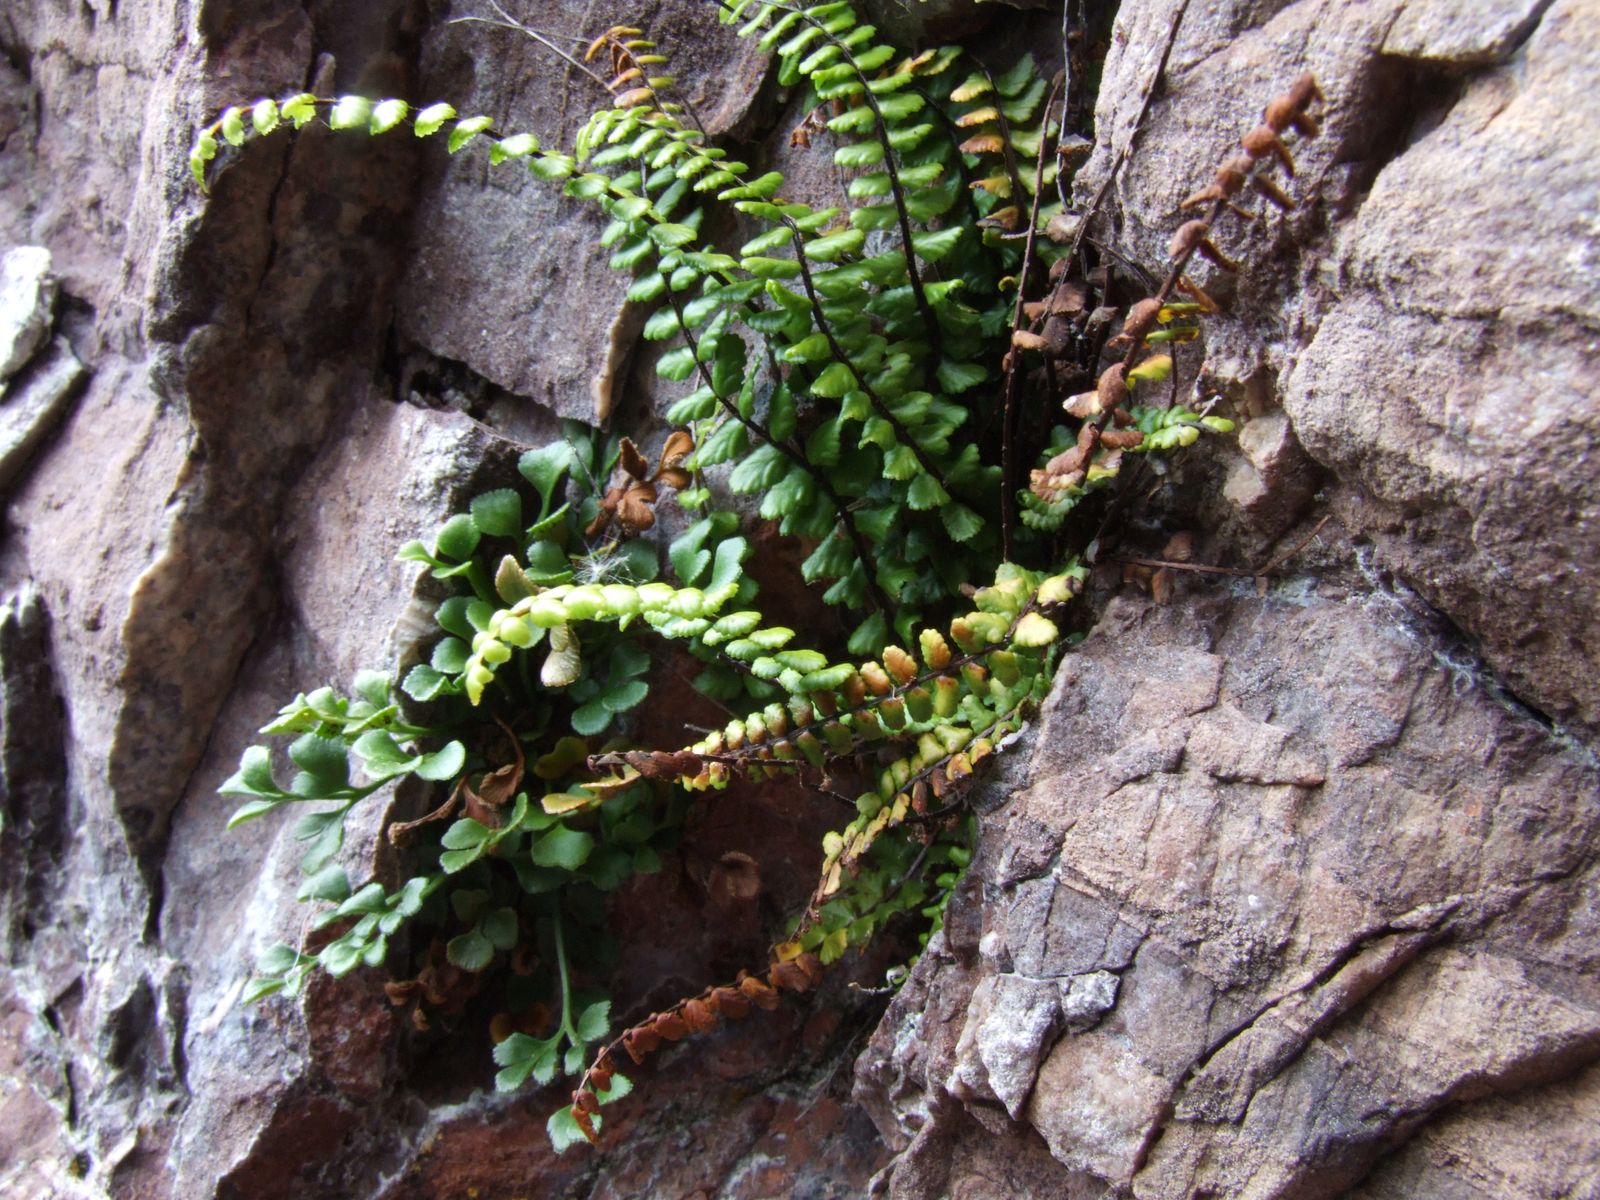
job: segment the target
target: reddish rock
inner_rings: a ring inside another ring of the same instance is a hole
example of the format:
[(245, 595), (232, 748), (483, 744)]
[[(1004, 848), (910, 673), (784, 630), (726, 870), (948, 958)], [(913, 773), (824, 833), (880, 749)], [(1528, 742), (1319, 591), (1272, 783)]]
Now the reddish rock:
[[(1025, 1156), (1041, 1137), (1051, 1160), (1031, 1177), (1035, 1194), (1069, 1194), (1085, 1178), (1153, 1200), (1176, 1195), (1341, 1195), (1420, 1129), (1442, 1122), (1425, 1146), (1453, 1145), (1468, 1159), (1448, 1164), (1420, 1149), (1387, 1176), (1430, 1180), (1420, 1195), (1492, 1168), (1530, 1197), (1590, 1169), (1595, 1147), (1583, 1100), (1562, 1082), (1600, 1058), (1600, 1006), (1593, 915), (1569, 907), (1600, 871), (1600, 775), (1593, 758), (1451, 666), (1449, 643), (1398, 605), (1287, 588), (1265, 598), (1196, 591), (1182, 609), (1119, 598), (1062, 670), (1037, 732), (1030, 785), (987, 819), (977, 863), (982, 938), (931, 946), (858, 1065), (857, 1093), (889, 1141), (908, 1154), (892, 1194), (927, 1197), (982, 1169), (965, 1133), (974, 1122)], [(1512, 1125), (1499, 1135), (1467, 1118), (1472, 1102), (1529, 1090), (1551, 1117), (1536, 1167)], [(1007, 996), (1106, 975), (1117, 980), (1074, 1026), (1062, 1018), (1031, 1021)]]

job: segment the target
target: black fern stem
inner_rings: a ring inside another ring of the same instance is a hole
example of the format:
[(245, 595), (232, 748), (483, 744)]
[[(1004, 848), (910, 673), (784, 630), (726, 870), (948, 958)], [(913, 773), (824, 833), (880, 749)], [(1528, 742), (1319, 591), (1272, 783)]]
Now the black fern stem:
[[(893, 149), (889, 140), (887, 124), (875, 95), (870, 89), (864, 76), (846, 50), (847, 59), (863, 84), (866, 101), (873, 110), (878, 137), (885, 150), (884, 163), (890, 182), (910, 282), (915, 300), (928, 333), (931, 361), (936, 367), (942, 356), (942, 330), (926, 296), (916, 259), (909, 216), (905, 203), (904, 189), (899, 177)], [(828, 39), (838, 46), (842, 44), (830, 35)]]
[[(908, 215), (883, 115), (865, 77), (856, 65), (851, 50), (812, 18), (795, 8), (772, 0), (757, 0), (766, 7), (799, 15), (802, 21), (820, 30), (829, 43), (839, 48), (862, 84), (866, 97), (873, 110), (895, 201), (909, 276), (919, 311), (929, 332), (932, 361), (936, 364), (942, 353), (942, 335), (937, 319), (927, 301), (916, 265)], [(803, 235), (795, 221), (785, 214), (778, 218), (790, 234), (805, 291), (819, 330), (827, 340), (833, 358), (844, 365), (877, 414), (889, 424), (897, 439), (911, 449), (924, 473), (932, 477), (948, 495), (954, 495), (944, 475), (888, 406), (869, 384), (838, 342), (824, 314), (805, 253)], [(717, 0), (719, 7), (728, 8), (726, 0)]]
[(677, 317), (703, 383), (726, 413), (762, 442), (770, 445), (812, 478), (832, 504), (862, 566), (870, 599), (875, 609), (889, 619), (894, 618), (894, 606), (878, 584), (870, 568), (871, 558), (867, 543), (855, 524), (847, 504), (821, 470), (786, 442), (774, 437), (765, 426), (744, 414), (715, 388), (708, 369), (702, 360), (698, 343), (685, 321), (683, 308), (677, 295), (668, 288), (668, 299)]
[[(821, 468), (813, 468), (812, 476), (833, 505), (862, 567), (869, 598), (877, 610), (883, 614), (886, 620), (892, 623), (896, 615), (896, 607), (878, 583), (872, 570), (868, 544), (855, 522), (849, 505), (837, 491)], [(768, 356), (768, 364), (774, 379), (781, 379), (781, 371), (773, 348), (769, 339), (763, 338), (763, 344)], [(777, 449), (784, 452), (787, 448), (780, 444)]]
[(818, 329), (828, 341), (831, 355), (849, 370), (859, 389), (867, 396), (875, 411), (888, 422), (898, 438), (911, 448), (924, 472), (930, 475), (949, 493), (948, 483), (936, 466), (925, 454), (900, 421), (870, 386), (837, 341), (823, 310), (805, 254), (803, 234), (796, 222), (787, 215), (780, 214), (780, 221), (789, 232), (804, 286)]
[[(756, 438), (772, 446), (812, 478), (832, 504), (862, 566), (867, 581), (868, 595), (874, 607), (888, 619), (894, 617), (895, 607), (878, 584), (871, 571), (868, 545), (855, 523), (848, 506), (821, 469), (810, 462), (803, 453), (773, 436), (766, 427), (743, 413), (716, 389), (700, 353), (699, 344), (686, 320), (683, 306), (676, 292), (669, 285), (666, 295), (693, 356), (696, 369), (703, 383), (726, 413), (739, 422)], [(763, 344), (766, 348), (775, 380), (780, 376), (770, 340), (763, 335)], [(644, 182), (645, 173), (641, 162), (641, 194), (649, 198)], [(785, 216), (793, 235), (799, 239), (799, 229)]]
[(845, 366), (861, 391), (867, 396), (874, 409), (892, 428), (897, 439), (909, 446), (923, 471), (935, 479), (947, 494), (953, 495), (946, 479), (889, 407), (869, 384), (838, 342), (830, 325), (825, 318), (808, 264), (802, 251), (797, 257), (803, 284), (821, 332), (826, 339), (834, 359)]
[[(942, 330), (926, 296), (916, 261), (909, 214), (906, 207), (904, 189), (898, 174), (895, 151), (889, 138), (887, 121), (865, 74), (859, 67), (851, 48), (803, 9), (775, 0), (756, 0), (763, 5), (779, 11), (798, 15), (802, 23), (818, 30), (826, 42), (839, 50), (863, 88), (863, 98), (873, 112), (877, 138), (884, 151), (884, 165), (889, 178), (911, 286), (919, 312), (928, 331), (931, 359), (936, 365), (942, 356)], [(725, 0), (717, 0), (725, 8)]]
[(967, 210), (974, 225), (985, 215), (978, 209), (973, 191), (973, 176), (959, 150), (961, 139), (958, 128), (949, 113), (929, 92), (919, 87), (909, 89), (922, 98), (929, 111), (934, 114), (957, 151), (953, 160), (953, 165), (963, 184), (962, 192), (966, 199)]
[[(1164, 305), (1183, 280), (1186, 269), (1197, 252), (1205, 254), (1231, 270), (1236, 270), (1208, 240), (1219, 219), (1231, 209), (1238, 211), (1232, 198), (1247, 182), (1258, 185), (1274, 160), (1274, 151), (1288, 163), (1288, 153), (1278, 138), (1284, 127), (1267, 124), (1248, 134), (1240, 143), (1250, 162), (1248, 173), (1233, 190), (1216, 189), (1200, 193), (1184, 206), (1214, 194), (1203, 217), (1180, 228), (1172, 246), (1172, 266), (1157, 291), (1144, 304)], [(1296, 106), (1280, 119), (1287, 125), (1304, 117), (1306, 107), (1321, 95), (1314, 78), (1308, 74), (1301, 76), (1292, 89), (1268, 107), (1266, 119), (1271, 122), (1273, 106), (1286, 102)], [(1147, 347), (1148, 325), (1133, 330), (1120, 367), (1124, 377)], [(1113, 406), (1084, 425), (1089, 434), (1084, 461), (1092, 454), (1105, 427), (1113, 420), (1116, 410)], [(1261, 131), (1269, 135), (1269, 146), (1253, 147), (1251, 136)], [(1174, 34), (1188, 4), (1185, 0), (1173, 25)], [(1307, 135), (1315, 137), (1316, 127), (1314, 121)]]
[[(825, 726), (879, 708), (943, 677), (950, 677), (967, 665), (986, 661), (996, 649), (1010, 649), (1018, 626), (1024, 617), (1041, 611), (1041, 606), (1035, 598), (1015, 614), (1000, 641), (973, 652), (954, 657), (942, 667), (923, 671), (905, 682), (893, 684), (886, 693), (869, 696), (858, 703), (839, 707), (835, 712), (791, 727), (787, 736), (793, 738), (806, 733), (821, 734)], [(762, 744), (750, 744), (741, 749), (697, 756), (707, 760), (742, 766), (755, 765), (766, 767), (786, 764), (763, 760), (752, 764), (748, 760), (759, 757)], [(609, 765), (610, 754), (590, 755), (587, 761), (590, 771), (597, 771)], [(879, 743), (864, 738), (850, 754), (830, 755), (834, 759), (850, 757)], [(668, 760), (677, 752), (667, 751), (641, 752), (652, 759)], [(798, 766), (802, 760), (788, 760), (787, 765)]]
[[(1017, 503), (1016, 494), (1020, 485), (1018, 477), (1018, 392), (1022, 351), (1013, 344), (1006, 353), (1007, 371), (1002, 424), (1002, 555), (1009, 562), (1012, 557), (1012, 545)], [(1012, 329), (1013, 337), (1023, 326), (1027, 281), (1036, 256), (1038, 219), (1040, 207), (1045, 156), (1048, 142), (1050, 112), (1060, 91), (1061, 81), (1058, 76), (1046, 101), (1040, 129), (1040, 142), (1035, 167), (1035, 182), (1023, 258), (1019, 270)], [(1009, 163), (1011, 153), (1008, 136), (1006, 151)]]
[[(803, 285), (818, 329), (828, 341), (831, 355), (849, 371), (858, 389), (866, 395), (875, 412), (888, 423), (899, 441), (909, 446), (923, 471), (934, 479), (948, 494), (953, 495), (947, 479), (894, 413), (870, 385), (836, 339), (833, 330), (824, 313), (805, 252), (804, 235), (796, 221), (780, 210), (778, 220), (789, 233)], [(678, 312), (680, 326), (684, 325), (683, 316), (674, 299), (674, 310)], [(825, 481), (813, 472), (814, 477), (832, 494)], [(762, 333), (763, 341), (771, 351), (770, 337)], [(892, 605), (885, 603), (885, 614), (892, 612)], [(846, 523), (854, 533), (853, 523), (846, 517)], [(862, 560), (864, 565), (869, 561), (863, 553)]]
[[(650, 81), (649, 77), (645, 74), (640, 85), (648, 94), (653, 105), (660, 114), (670, 116), (660, 92)], [(709, 135), (696, 110), (685, 95), (682, 99), (682, 110), (693, 123), (703, 139), (709, 142)], [(621, 45), (614, 36), (608, 36), (608, 43), (615, 45)], [(618, 94), (611, 87), (610, 83), (603, 84), (613, 95)], [(667, 76), (668, 82), (676, 83), (675, 77)], [(641, 164), (641, 179), (643, 179), (643, 164)]]
[(1172, 18), (1157, 66), (1144, 92), (1140, 107), (1126, 142), (1119, 154), (1114, 158), (1107, 175), (1078, 224), (1067, 257), (1076, 260), (1089, 227), (1107, 197), (1122, 166), (1130, 157), (1156, 92), (1163, 79), (1179, 29), (1186, 15), (1189, 0), (1181, 0)]

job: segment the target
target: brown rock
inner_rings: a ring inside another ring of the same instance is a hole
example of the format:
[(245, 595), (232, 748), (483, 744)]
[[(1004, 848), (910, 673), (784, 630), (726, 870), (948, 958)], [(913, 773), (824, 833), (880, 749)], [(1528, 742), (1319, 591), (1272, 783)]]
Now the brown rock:
[(1376, 539), (1382, 560), (1482, 642), (1486, 656), (1531, 703), (1558, 719), (1600, 728), (1599, 658), (1587, 635), (1600, 601), (1588, 564), (1600, 551), (1595, 522), (1596, 476), (1578, 465), (1600, 437), (1590, 335), (1579, 331), (1600, 312), (1600, 275), (1571, 267), (1594, 249), (1578, 197), (1595, 195), (1593, 159), (1576, 148), (1600, 139), (1600, 120), (1575, 88), (1600, 51), (1592, 7), (1571, 2), (1552, 5), (1507, 66), (1475, 78), (1440, 122), (1382, 170), (1335, 248), (1337, 279), (1329, 306), (1285, 385), (1284, 404), (1308, 450), (1354, 486), (1347, 505)]
[(1281, 534), (1294, 520), (1315, 491), (1316, 476), (1314, 467), (1301, 449), (1287, 417), (1280, 411), (1252, 418), (1239, 429), (1238, 444), (1242, 456), (1231, 463), (1223, 488), (1223, 497), (1239, 509), (1249, 521), (1270, 537)]
[(1085, 1173), (1117, 1185), (1126, 1184), (1138, 1169), (1168, 1101), (1169, 1089), (1161, 1078), (1144, 1066), (1125, 1040), (1068, 1038), (1058, 1045), (1039, 1071), (1035, 1095), (1026, 1119), (1044, 1138), (1054, 1158), (1070, 1171)]
[[(230, 837), (216, 787), (269, 714), (293, 692), (417, 650), (435, 599), (392, 554), (505, 471), (517, 450), (457, 406), (528, 439), (548, 437), (554, 409), (594, 417), (589, 376), (630, 349), (621, 285), (591, 245), (598, 223), (551, 190), (396, 137), (369, 144), (311, 129), (232, 152), (205, 199), (184, 174), (194, 129), (226, 102), (310, 85), (321, 93), (442, 95), (570, 128), (560, 78), (511, 38), (469, 63), (470, 31), (413, 0), (310, 10), (276, 3), (108, 4), (7, 9), (0, 79), (0, 243), (47, 246), (63, 293), (57, 333), (94, 372), (79, 406), (14, 479), (0, 569), (0, 680), (3, 684), (5, 1051), (0, 1113), (6, 1190), (143, 1197), (377, 1195), (386, 1176), (397, 1194), (465, 1194), (465, 1186), (520, 1195), (534, 1170), (553, 1191), (593, 1172), (576, 1151), (557, 1166), (542, 1134), (549, 1096), (460, 1108), (493, 1077), (487, 1046), (454, 1047), (407, 1083), (395, 1014), (370, 976), (317, 984), (307, 1002), (237, 1003), (257, 951), (301, 934), (296, 846), (286, 825)], [(807, 1011), (794, 1005), (711, 1037), (740, 1068), (731, 1087), (693, 1043), (673, 1053), (691, 1059), (715, 1150), (685, 1164), (675, 1087), (657, 1091), (639, 1143), (607, 1164), (670, 1195), (748, 1175), (764, 1195), (810, 1180), (838, 1195), (859, 1195), (885, 1155), (862, 1116), (825, 1092), (864, 1012), (843, 978), (823, 981), (812, 1054), (800, 1049)], [(685, 1), (653, 14), (702, 115), (718, 132), (739, 123), (760, 91), (766, 57)], [(753, 900), (735, 931), (696, 921), (705, 896), (686, 885), (676, 910), (640, 927), (630, 962), (663, 992), (715, 959), (760, 963), (773, 914)], [(808, 894), (828, 801), (806, 808), (778, 795), (710, 831), (699, 848), (706, 860), (755, 846), (774, 906)], [(344, 853), (352, 874), (369, 874), (387, 793), (357, 812)], [(529, 247), (527, 218), (550, 212), (566, 230)], [(411, 224), (419, 162), (434, 221)], [(436, 1144), (455, 1166), (432, 1174), (417, 1148)], [(568, 26), (569, 8), (545, 6), (553, 25)]]
[(1465, 0), (1414, 0), (1404, 7), (1382, 41), (1383, 53), (1400, 57), (1472, 67), (1501, 62), (1527, 37), (1547, 6), (1538, 0), (1513, 0), (1491, 4), (1473, 3)]
[[(1330, 95), (1323, 138), (1296, 146), (1299, 208), (1216, 236), (1248, 269), (1235, 286), (1197, 268), (1231, 313), (1208, 321), (1206, 380), (1246, 401), (1231, 507), (1263, 538), (1292, 522), (1311, 486), (1302, 440), (1352, 532), (1377, 544), (1372, 579), (1296, 580), (1265, 600), (1178, 587), (1168, 609), (1118, 601), (1064, 674), (1040, 722), (1030, 784), (988, 819), (977, 866), (859, 1067), (859, 1096), (900, 1159), (891, 1188), (902, 1195), (1099, 1197), (1113, 1180), (1137, 1194), (1566, 1196), (1594, 1181), (1597, 1036), (1594, 765), (1515, 705), (1479, 663), (1372, 585), (1393, 570), (1476, 637), (1518, 695), (1585, 730), (1595, 727), (1592, 433), (1592, 105), (1593, 23), (1584, 3), (1191, 4), (1113, 204), (1135, 260), (1160, 262), (1176, 206), (1259, 119), (1261, 103), (1309, 66)], [(878, 984), (886, 959), (828, 971), (815, 993), (660, 1052), (613, 1119), (614, 1148), (555, 1157), (542, 1136), (554, 1095), (494, 1096), (482, 1033), (407, 1043), (373, 976), (320, 984), (305, 1003), (237, 1004), (254, 953), (301, 930), (292, 836), (227, 836), (215, 788), (271, 709), (296, 690), (417, 649), (431, 605), (392, 550), (507, 470), (520, 440), (546, 437), (556, 414), (606, 415), (628, 370), (637, 321), (593, 244), (593, 212), (514, 172), (398, 137), (372, 145), (311, 130), (235, 153), (206, 200), (183, 181), (191, 130), (221, 103), (298, 86), (449, 99), (560, 141), (587, 107), (530, 47), (411, 0), (362, 5), (92, 3), (8, 8), (0, 73), (0, 242), (48, 246), (64, 293), (55, 333), (93, 372), (78, 407), (17, 476), (0, 563), (5, 967), (0, 1004), (0, 1190), (158, 1198), (303, 1196), (569, 1195), (862, 1195), (887, 1155), (837, 1081), (872, 1008), (847, 983)], [(680, 855), (618, 898), (635, 1017), (759, 959), (781, 909), (807, 894), (830, 804), (755, 786), (708, 810)], [(761, 141), (772, 105), (759, 52), (705, 23), (702, 3), (674, 0), (651, 14), (708, 126)], [(1179, 0), (1127, 0), (1105, 77), (1097, 182), (1128, 137)], [(737, 853), (759, 862), (762, 888), (720, 924), (703, 920), (706, 882)], [(379, 795), (357, 815), (345, 856), (353, 871), (400, 869), (372, 850), (387, 807), (420, 814), (423, 797)], [(801, 625), (813, 606), (786, 566), (762, 596), (771, 617)], [(797, 157), (799, 195), (836, 194), (832, 164), (815, 150)], [(970, 30), (991, 14), (963, 0), (916, 15)], [(992, 22), (1000, 45), (1055, 28), (1044, 14)], [(529, 20), (566, 27), (572, 6), (526, 5)]]
[(1224, 217), (1217, 240), (1245, 269), (1234, 279), (1197, 267), (1196, 282), (1229, 301), (1226, 314), (1205, 320), (1204, 380), (1250, 414), (1224, 488), (1234, 513), (1209, 503), (1213, 526), (1246, 517), (1240, 540), (1281, 535), (1314, 488), (1295, 443), (1336, 477), (1328, 491), (1347, 531), (1375, 542), (1378, 560), (1469, 633), (1520, 697), (1551, 717), (1591, 733), (1600, 726), (1599, 658), (1589, 635), (1600, 601), (1586, 564), (1600, 557), (1595, 473), (1580, 466), (1596, 442), (1596, 379), (1588, 343), (1600, 302), (1589, 221), (1596, 178), (1588, 148), (1600, 135), (1582, 84), (1600, 53), (1592, 5), (1582, 0), (1469, 5), (1451, 0), (1389, 0), (1357, 6), (1322, 1), (1261, 9), (1238, 0), (1198, 7), (1175, 0), (1142, 0), (1121, 6), (1097, 110), (1097, 153), (1077, 179), (1078, 195), (1092, 196), (1131, 137), (1162, 48), (1172, 39), (1167, 74), (1141, 125), (1136, 153), (1118, 174), (1116, 220), (1136, 258), (1158, 262), (1177, 223), (1176, 206), (1259, 117), (1261, 104), (1307, 69), (1327, 95), (1322, 136), (1295, 141), (1298, 175), (1288, 186), (1298, 208), (1248, 224)]
[(1384, 1160), (1348, 1194), (1352, 1200), (1404, 1200), (1425, 1195), (1459, 1197), (1465, 1200), (1543, 1200), (1547, 1197), (1592, 1195), (1600, 1154), (1593, 1131), (1600, 1120), (1600, 1068), (1590, 1067), (1567, 1080), (1507, 1096), (1494, 1096), (1460, 1106), (1420, 1131), (1414, 1138)]
[[(409, 341), (563, 417), (598, 423), (610, 420), (649, 309), (624, 302), (629, 279), (607, 267), (609, 253), (596, 243), (608, 220), (596, 206), (571, 199), (513, 164), (492, 168), (481, 155), (446, 156), (438, 149), (426, 158), (419, 200), (428, 217), (417, 224), (397, 299), (399, 330)], [(422, 59), (422, 89), (430, 99), (448, 97), (461, 113), (491, 113), (507, 130), (534, 132), (548, 146), (570, 145), (580, 125), (607, 96), (593, 81), (525, 37), (483, 25), (442, 25), (425, 43)], [(651, 16), (651, 31), (672, 58), (667, 69), (684, 81), (684, 94), (715, 135), (740, 124), (759, 91), (767, 59), (752, 40), (737, 39), (732, 29), (705, 19), (705, 6), (693, 0), (670, 0)], [(556, 0), (539, 0), (518, 7), (517, 17), (536, 29), (572, 28), (573, 6)]]
[(51, 273), (51, 256), (46, 248), (34, 246), (19, 246), (0, 254), (0, 390), (48, 340), (53, 323), (57, 284)]
[[(1423, 628), (1393, 625), (1393, 612), (1336, 601), (1197, 597), (1188, 612), (1120, 599), (1062, 672), (1038, 732), (1031, 785), (988, 818), (975, 886), (986, 896), (980, 954), (969, 970), (929, 951), (858, 1068), (858, 1093), (891, 1144), (920, 1145), (893, 1194), (922, 1197), (932, 1155), (951, 1181), (979, 1169), (960, 1132), (974, 1119), (1021, 1153), (1036, 1132), (1059, 1167), (1031, 1177), (1034, 1194), (1066, 1194), (1086, 1175), (1137, 1195), (1340, 1195), (1391, 1149), (1459, 1103), (1558, 1080), (1600, 1057), (1600, 994), (1586, 981), (1596, 957), (1589, 916), (1567, 929), (1556, 915), (1593, 882), (1600, 843), (1600, 773), (1588, 757), (1440, 664), (1442, 649)], [(1000, 1074), (984, 1028), (1018, 974), (1037, 981), (1080, 979), (1094, 971), (1116, 978), (1113, 1001), (1092, 1025), (1062, 1031), (1016, 1008)], [(1157, 728), (1181, 740), (1180, 754), (1132, 753)], [(1157, 688), (1184, 675), (1212, 680), (1204, 692)], [(1027, 1094), (1017, 1125), (992, 1105)], [(1578, 1170), (1584, 1142), (1578, 1138), (1560, 1170)]]

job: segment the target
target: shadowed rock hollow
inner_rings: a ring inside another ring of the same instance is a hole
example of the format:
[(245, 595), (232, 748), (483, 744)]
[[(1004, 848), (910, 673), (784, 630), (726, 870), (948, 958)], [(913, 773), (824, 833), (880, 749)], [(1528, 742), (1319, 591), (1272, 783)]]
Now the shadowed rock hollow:
[[(1594, 901), (1600, 828), (1596, 338), (1600, 336), (1600, 120), (1588, 92), (1600, 61), (1600, 6), (1592, 0), (1125, 0), (1110, 26), (1092, 154), (1075, 187), (1085, 205), (1123, 156), (1093, 231), (1138, 263), (1161, 264), (1178, 205), (1284, 82), (1311, 69), (1328, 95), (1324, 136), (1297, 148), (1296, 213), (1228, 227), (1224, 248), (1251, 269), (1214, 287), (1227, 313), (1208, 323), (1199, 386), (1243, 421), (1237, 447), (1178, 473), (1152, 502), (1168, 527), (1197, 531), (1204, 562), (1263, 563), (1331, 519), (1269, 585), (1185, 574), (1164, 605), (1101, 576), (1095, 624), (1024, 743), (983, 787), (980, 852), (940, 936), (887, 1009), (845, 986), (881, 977), (882, 963), (850, 965), (818, 1000), (690, 1043), (642, 1077), (601, 1153), (552, 1155), (542, 1131), (554, 1094), (494, 1095), (486, 1035), (413, 1039), (385, 1001), (380, 971), (316, 984), (302, 1002), (237, 1003), (256, 952), (299, 931), (297, 846), (284, 825), (228, 835), (217, 789), (260, 724), (294, 692), (415, 651), (427, 609), (395, 547), (443, 518), (568, 417), (613, 421), (659, 440), (635, 311), (594, 245), (601, 219), (542, 184), (402, 139), (352, 143), (315, 130), (250, 147), (203, 198), (184, 166), (193, 130), (236, 98), (297, 88), (441, 98), (565, 141), (593, 102), (569, 69), (444, 2), (24, 1), (0, 11), (0, 671), (0, 1195), (79, 1197), (775, 1196), (1331, 1197), (1526, 1200), (1600, 1196), (1600, 922)], [(658, 1002), (759, 957), (778, 914), (802, 902), (831, 811), (805, 792), (755, 790), (707, 818), (681, 859), (618, 907), (635, 1003)], [(588, 30), (628, 16), (661, 35), (711, 131), (771, 148), (790, 121), (756, 48), (724, 35), (694, 0), (612, 7), (538, 0), (517, 8), (531, 24)], [(884, 3), (905, 37), (977, 36), (1004, 48), (1058, 37), (1059, 7)], [(760, 911), (707, 915), (703, 865), (732, 850), (759, 861)], [(381, 822), (421, 812), (424, 796), (376, 802), (346, 854), (370, 872)]]

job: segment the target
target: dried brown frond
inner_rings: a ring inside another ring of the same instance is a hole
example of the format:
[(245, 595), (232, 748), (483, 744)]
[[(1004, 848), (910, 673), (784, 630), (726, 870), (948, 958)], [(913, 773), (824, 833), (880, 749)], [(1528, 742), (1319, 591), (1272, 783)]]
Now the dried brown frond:
[[(1121, 360), (1101, 373), (1094, 392), (1072, 394), (1062, 405), (1067, 413), (1083, 421), (1076, 444), (1031, 474), (1030, 491), (1047, 502), (1083, 482), (1090, 467), (1113, 472), (1123, 451), (1136, 448), (1145, 442), (1126, 406), (1130, 398), (1130, 384), (1166, 378), (1172, 364), (1161, 356), (1144, 358), (1146, 347), (1155, 342), (1178, 344), (1197, 338), (1199, 330), (1192, 320), (1169, 324), (1177, 319), (1218, 312), (1217, 302), (1183, 272), (1197, 253), (1226, 271), (1237, 272), (1241, 265), (1221, 250), (1213, 237), (1218, 220), (1229, 212), (1247, 221), (1256, 217), (1236, 202), (1248, 186), (1281, 211), (1295, 207), (1292, 197), (1266, 174), (1278, 166), (1292, 178), (1296, 165), (1283, 136), (1291, 130), (1303, 137), (1316, 137), (1321, 126), (1309, 109), (1323, 98), (1314, 78), (1306, 73), (1266, 106), (1263, 122), (1240, 139), (1241, 153), (1230, 154), (1215, 169), (1210, 184), (1182, 201), (1182, 209), (1203, 208), (1204, 214), (1184, 222), (1174, 233), (1167, 249), (1174, 262), (1163, 285), (1151, 296), (1132, 305), (1125, 314), (1120, 332), (1105, 347), (1121, 354)], [(1013, 338), (1013, 346), (1043, 348), (1049, 344), (1046, 336), (1025, 332)], [(1184, 294), (1194, 303), (1181, 306), (1168, 303), (1175, 291)], [(1043, 308), (1033, 308), (1027, 315), (1035, 324)]]
[(1241, 140), (1241, 145), (1252, 159), (1260, 160), (1270, 154), (1275, 155), (1288, 175), (1293, 176), (1296, 171), (1294, 159), (1276, 131), (1270, 125), (1262, 124), (1249, 132)]
[(615, 1072), (615, 1052), (625, 1052), (635, 1065), (642, 1065), (648, 1056), (665, 1043), (678, 1042), (692, 1035), (713, 1032), (723, 1020), (743, 1020), (755, 1010), (773, 1011), (782, 1005), (781, 991), (805, 992), (819, 984), (825, 971), (818, 956), (801, 950), (792, 942), (775, 947), (765, 978), (742, 971), (732, 984), (716, 985), (648, 1017), (626, 1029), (598, 1052), (571, 1095), (571, 1115), (591, 1142), (597, 1138), (592, 1119), (600, 1109), (599, 1093), (608, 1090)]
[(983, 133), (967, 139), (960, 144), (958, 148), (962, 153), (975, 155), (988, 154), (1000, 154), (1005, 148), (1005, 141), (998, 133)]
[(1143, 443), (1144, 433), (1136, 430), (1108, 430), (1102, 433), (1100, 437), (1101, 444), (1110, 449), (1128, 449), (1137, 447)]
[(616, 522), (625, 536), (633, 536), (652, 527), (655, 521), (654, 506), (659, 498), (658, 485), (680, 490), (691, 482), (690, 474), (681, 465), (694, 448), (691, 436), (682, 430), (672, 433), (663, 448), (656, 470), (651, 474), (648, 462), (629, 438), (622, 438), (614, 483), (600, 500), (597, 514), (585, 531), (586, 537), (595, 538)]
[(1295, 207), (1293, 199), (1285, 192), (1269, 177), (1265, 175), (1257, 175), (1252, 180), (1252, 186), (1256, 191), (1281, 210), (1287, 211)]
[(1126, 381), (1127, 367), (1125, 363), (1117, 363), (1105, 369), (1098, 380), (1097, 389), (1098, 400), (1102, 411), (1109, 411), (1121, 407), (1129, 399), (1129, 389)]
[(1151, 297), (1134, 304), (1129, 310), (1124, 322), (1122, 332), (1125, 336), (1137, 338), (1145, 336), (1153, 329), (1161, 314), (1163, 306), (1159, 300)]

